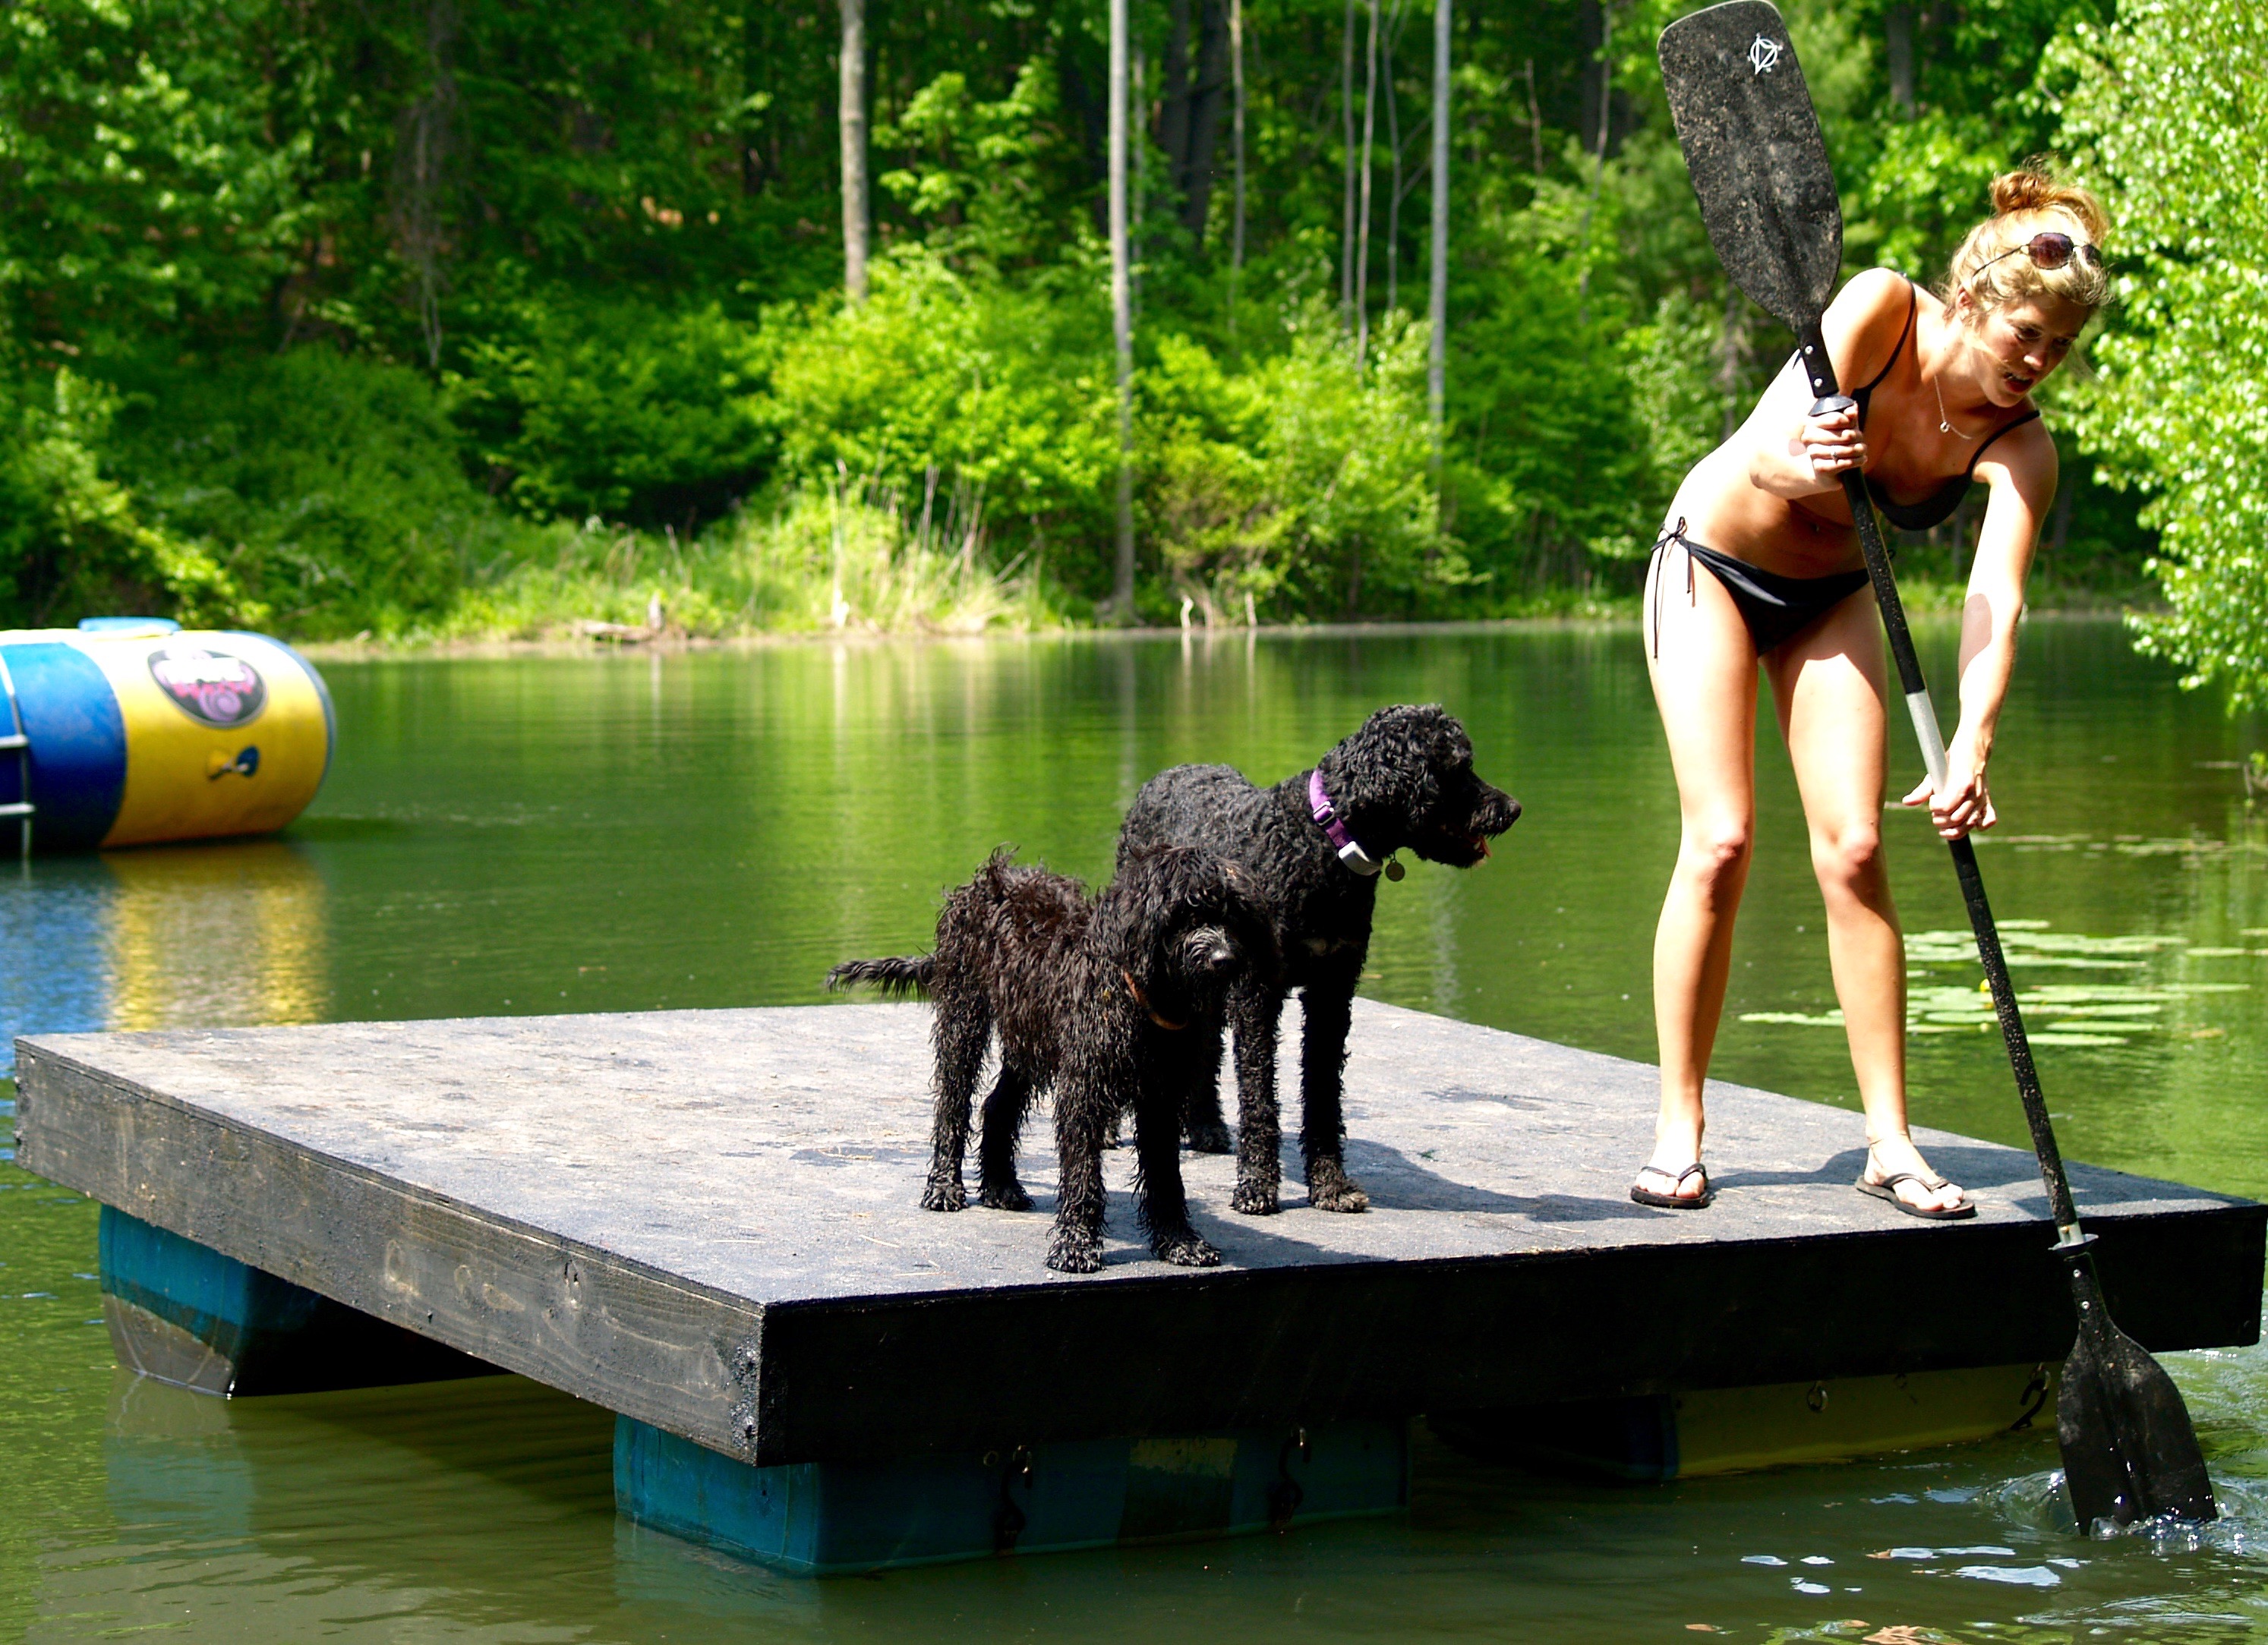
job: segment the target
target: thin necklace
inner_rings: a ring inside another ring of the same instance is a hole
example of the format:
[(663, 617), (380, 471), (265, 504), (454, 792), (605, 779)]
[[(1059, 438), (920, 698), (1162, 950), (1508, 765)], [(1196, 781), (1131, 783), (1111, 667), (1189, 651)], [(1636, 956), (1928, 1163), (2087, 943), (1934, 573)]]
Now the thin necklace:
[(1932, 381), (1940, 414), (1940, 430), (1945, 433), (1950, 433), (1966, 441), (1973, 443), (1977, 437), (1963, 433), (1950, 423), (1942, 397), (1941, 384), (1936, 377), (1933, 377)]

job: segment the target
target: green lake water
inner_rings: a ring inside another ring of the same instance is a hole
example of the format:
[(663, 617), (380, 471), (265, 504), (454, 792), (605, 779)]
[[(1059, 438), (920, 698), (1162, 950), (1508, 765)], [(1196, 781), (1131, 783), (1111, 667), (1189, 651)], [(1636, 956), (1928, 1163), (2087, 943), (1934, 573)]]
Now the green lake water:
[[(1381, 703), (1441, 701), (1468, 723), (1483, 770), (1528, 808), (1491, 861), (1463, 875), (1424, 865), (1382, 891), (1366, 991), (1384, 1000), (1648, 1060), (1652, 924), (1675, 844), (1675, 803), (1634, 628), (1491, 628), (1201, 638), (817, 646), (654, 657), (335, 663), (340, 755), (316, 805), (280, 841), (127, 852), (0, 870), (0, 1026), (10, 1032), (811, 1002), (834, 959), (920, 947), (942, 892), (1002, 841), (1089, 878), (1107, 871), (1119, 810), (1145, 776), (1177, 761), (1226, 760), (1267, 782), (1301, 768)], [(2171, 1356), (2234, 1514), (2200, 1539), (2085, 1543), (2055, 1531), (2043, 1502), (2050, 1437), (1648, 1488), (1572, 1483), (1469, 1464), (1421, 1436), (1409, 1515), (1229, 1542), (1020, 1559), (820, 1583), (784, 1579), (628, 1524), (611, 1511), (608, 1414), (514, 1378), (226, 1404), (129, 1379), (114, 1369), (93, 1281), (95, 1208), (0, 1163), (1, 1638), (409, 1641), (1402, 1639), (1737, 1640), (2219, 1640), (2268, 1636), (2268, 1356), (2255, 1349)], [(2044, 620), (2030, 627), (1993, 774), (2002, 826), (1981, 851), (2066, 1149), (2073, 1157), (2268, 1197), (2268, 814), (2247, 810), (2235, 762), (2268, 733), (2178, 689), (2110, 622)], [(1859, 1127), (1792, 782), (1772, 732), (1763, 740), (1759, 835), (1716, 1073), (1849, 1108)], [(2021, 1146), (2022, 1125), (1943, 851), (1918, 817), (1894, 814), (1889, 833), (1913, 969), (1916, 1120)], [(1924, 661), (1950, 687), (1952, 633), (1930, 630)]]

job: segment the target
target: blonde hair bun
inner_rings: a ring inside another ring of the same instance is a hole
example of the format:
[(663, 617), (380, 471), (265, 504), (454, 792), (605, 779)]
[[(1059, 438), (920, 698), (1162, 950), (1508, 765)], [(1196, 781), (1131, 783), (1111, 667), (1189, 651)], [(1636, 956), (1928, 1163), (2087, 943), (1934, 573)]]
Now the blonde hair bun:
[[(1990, 189), (1994, 216), (1973, 228), (1953, 259), (1941, 295), (1949, 306), (1964, 290), (1981, 310), (1989, 311), (2027, 297), (2052, 294), (2093, 311), (2110, 300), (2110, 286), (2104, 263), (2110, 224), (2102, 204), (2089, 190), (2061, 181), (2039, 160), (1996, 176)], [(2042, 269), (2021, 251), (2036, 234), (2058, 228), (2095, 249), (2093, 260), (2076, 255), (2060, 269)]]
[(2046, 172), (2028, 166), (1996, 176), (1991, 186), (1991, 198), (1995, 216), (2056, 212), (2066, 216), (2083, 230), (2089, 242), (2100, 246), (2109, 230), (2108, 217), (2097, 199), (2087, 189), (2060, 182)]

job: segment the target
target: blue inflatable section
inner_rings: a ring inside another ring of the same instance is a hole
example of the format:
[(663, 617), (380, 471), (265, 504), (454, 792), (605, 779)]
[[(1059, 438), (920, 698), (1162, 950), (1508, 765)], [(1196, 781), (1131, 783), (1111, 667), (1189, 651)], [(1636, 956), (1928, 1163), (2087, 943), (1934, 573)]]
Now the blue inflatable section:
[[(126, 731), (120, 707), (101, 669), (81, 651), (64, 644), (34, 643), (0, 647), (11, 676), (31, 746), (32, 782), (39, 804), (36, 823), (40, 848), (49, 851), (91, 849), (101, 842), (119, 813), (127, 770)], [(15, 787), (17, 760), (0, 760), (0, 784)]]

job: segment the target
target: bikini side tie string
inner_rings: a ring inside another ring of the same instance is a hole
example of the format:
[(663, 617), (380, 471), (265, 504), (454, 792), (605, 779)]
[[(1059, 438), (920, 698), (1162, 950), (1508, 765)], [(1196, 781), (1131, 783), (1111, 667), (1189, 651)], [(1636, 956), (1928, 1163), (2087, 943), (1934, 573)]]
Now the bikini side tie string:
[[(1652, 606), (1652, 656), (1659, 660), (1659, 637), (1660, 629), (1662, 553), (1668, 544), (1675, 542), (1682, 548), (1686, 547), (1685, 532), (1687, 518), (1682, 516), (1658, 538), (1654, 548), (1655, 560)], [(1685, 554), (1685, 580), (1690, 608), (1696, 603), (1691, 554), (1689, 549)]]

